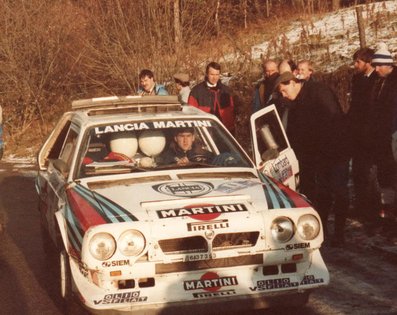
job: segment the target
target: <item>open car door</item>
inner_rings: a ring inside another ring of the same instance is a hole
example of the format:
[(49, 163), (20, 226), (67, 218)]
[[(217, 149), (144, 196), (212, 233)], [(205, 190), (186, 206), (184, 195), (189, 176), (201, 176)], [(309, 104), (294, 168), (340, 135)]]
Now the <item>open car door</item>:
[(299, 186), (299, 165), (295, 154), (290, 145), (275, 106), (271, 105), (260, 110), (252, 115), (250, 120), (251, 128), (251, 133), (253, 148), (254, 161), (258, 169), (264, 174), (276, 179), (293, 190), (298, 190)]

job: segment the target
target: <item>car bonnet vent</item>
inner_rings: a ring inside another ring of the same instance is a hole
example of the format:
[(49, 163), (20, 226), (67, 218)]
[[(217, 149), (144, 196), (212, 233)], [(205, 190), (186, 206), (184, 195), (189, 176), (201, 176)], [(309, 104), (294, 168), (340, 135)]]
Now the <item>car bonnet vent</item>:
[(89, 116), (111, 114), (134, 113), (148, 112), (152, 113), (174, 111), (181, 111), (182, 107), (181, 103), (178, 100), (177, 96), (113, 96), (109, 97), (106, 97), (87, 99), (72, 101), (72, 110), (86, 110)]

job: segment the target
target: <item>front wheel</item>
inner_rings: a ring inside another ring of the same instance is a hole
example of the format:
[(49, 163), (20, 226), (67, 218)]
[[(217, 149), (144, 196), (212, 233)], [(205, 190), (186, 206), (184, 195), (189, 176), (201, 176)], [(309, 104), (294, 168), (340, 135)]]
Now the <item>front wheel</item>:
[(69, 260), (68, 255), (65, 250), (61, 250), (59, 254), (59, 267), (60, 293), (62, 298), (67, 302), (71, 299), (72, 295), (72, 279)]

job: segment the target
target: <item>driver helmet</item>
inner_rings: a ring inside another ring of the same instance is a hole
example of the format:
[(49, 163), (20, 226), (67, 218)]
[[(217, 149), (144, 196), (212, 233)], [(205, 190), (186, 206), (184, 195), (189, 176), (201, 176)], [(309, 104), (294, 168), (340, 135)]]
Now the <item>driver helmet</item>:
[(135, 133), (131, 132), (122, 132), (114, 134), (111, 137), (110, 144), (110, 148), (112, 152), (115, 152), (123, 154), (128, 157), (132, 159), (134, 157), (137, 152), (138, 148), (138, 142)]
[(159, 155), (163, 150), (165, 148), (166, 142), (166, 138), (162, 130), (147, 130), (142, 132), (140, 136), (138, 141), (140, 150), (146, 155), (152, 157)]

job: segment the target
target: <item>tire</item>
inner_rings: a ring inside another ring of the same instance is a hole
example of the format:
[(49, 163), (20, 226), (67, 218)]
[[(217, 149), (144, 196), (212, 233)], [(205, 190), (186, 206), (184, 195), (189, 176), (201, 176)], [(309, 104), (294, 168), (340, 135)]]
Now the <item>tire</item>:
[(59, 271), (59, 288), (61, 297), (65, 300), (66, 304), (67, 303), (71, 300), (73, 295), (72, 292), (72, 277), (70, 268), (70, 264), (68, 255), (64, 249), (59, 252), (59, 267), (58, 265)]

